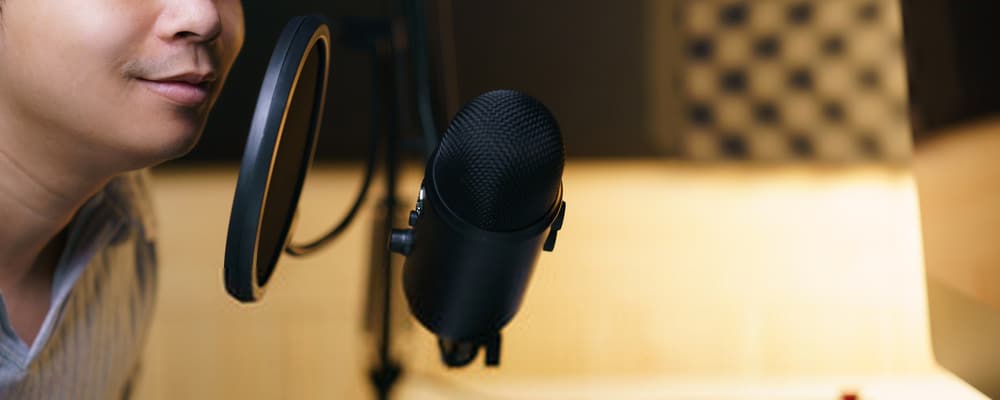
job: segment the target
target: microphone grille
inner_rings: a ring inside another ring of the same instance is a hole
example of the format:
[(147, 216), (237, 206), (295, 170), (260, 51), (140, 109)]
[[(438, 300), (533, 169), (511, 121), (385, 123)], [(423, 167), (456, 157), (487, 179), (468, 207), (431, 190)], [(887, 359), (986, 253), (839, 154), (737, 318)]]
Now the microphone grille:
[(523, 229), (542, 218), (558, 198), (565, 159), (565, 150), (559, 126), (551, 113), (541, 102), (527, 95), (511, 90), (497, 90), (480, 95), (462, 108), (453, 118), (435, 154), (432, 172), (442, 201), (461, 218), (481, 229), (500, 232)]

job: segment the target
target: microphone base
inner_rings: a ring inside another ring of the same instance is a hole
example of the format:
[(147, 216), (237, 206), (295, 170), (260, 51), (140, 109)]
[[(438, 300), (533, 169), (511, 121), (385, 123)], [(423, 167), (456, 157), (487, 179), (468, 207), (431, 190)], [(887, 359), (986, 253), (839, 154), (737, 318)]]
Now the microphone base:
[(500, 362), (501, 338), (501, 334), (498, 332), (481, 339), (456, 341), (440, 338), (438, 338), (438, 344), (442, 361), (446, 366), (454, 368), (468, 366), (477, 356), (481, 347), (485, 349), (485, 355), (484, 362), (487, 367), (498, 367)]
[(389, 397), (389, 393), (402, 374), (402, 370), (400, 366), (392, 362), (387, 363), (371, 370), (370, 377), (371, 381), (376, 391), (377, 399), (382, 400), (387, 400)]

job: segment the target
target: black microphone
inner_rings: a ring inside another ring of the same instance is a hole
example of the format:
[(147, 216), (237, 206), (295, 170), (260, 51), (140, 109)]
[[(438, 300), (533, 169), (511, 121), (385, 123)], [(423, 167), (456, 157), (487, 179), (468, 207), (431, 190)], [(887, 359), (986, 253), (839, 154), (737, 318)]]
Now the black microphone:
[(408, 304), (415, 318), (437, 336), (443, 361), (450, 366), (463, 366), (473, 361), (482, 346), (486, 348), (486, 365), (499, 364), (500, 331), (517, 312), (541, 250), (552, 251), (565, 213), (561, 179), (565, 161), (565, 150), (559, 127), (551, 112), (538, 100), (516, 91), (500, 90), (486, 93), (472, 100), (456, 114), (427, 166), (415, 209), (411, 212), (409, 222), (412, 229), (394, 231), (389, 241), (392, 250), (407, 256), (404, 266), (403, 283)]

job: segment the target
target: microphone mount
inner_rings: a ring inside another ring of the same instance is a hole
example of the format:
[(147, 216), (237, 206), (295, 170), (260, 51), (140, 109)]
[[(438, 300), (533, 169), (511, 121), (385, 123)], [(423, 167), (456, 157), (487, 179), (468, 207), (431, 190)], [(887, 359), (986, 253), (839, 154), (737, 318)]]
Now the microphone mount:
[(497, 332), (478, 339), (472, 340), (454, 341), (441, 338), (438, 339), (438, 345), (442, 361), (449, 367), (463, 367), (471, 363), (478, 355), (480, 348), (485, 348), (485, 355), (484, 362), (487, 367), (499, 367), (501, 350), (501, 333)]

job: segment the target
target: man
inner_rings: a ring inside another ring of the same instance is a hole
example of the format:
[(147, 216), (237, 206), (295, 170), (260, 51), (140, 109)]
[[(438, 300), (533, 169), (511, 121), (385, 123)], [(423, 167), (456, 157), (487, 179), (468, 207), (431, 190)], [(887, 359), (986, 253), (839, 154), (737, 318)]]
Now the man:
[(242, 45), (244, 32), (241, 0), (0, 0), (0, 398), (119, 398), (127, 395), (148, 329), (155, 285), (153, 234), (141, 173), (136, 171), (185, 154), (196, 144), (209, 112)]

